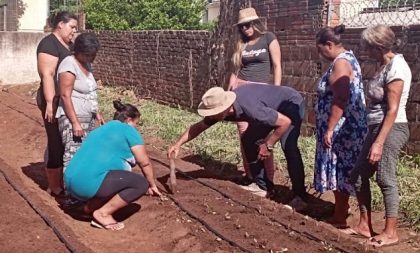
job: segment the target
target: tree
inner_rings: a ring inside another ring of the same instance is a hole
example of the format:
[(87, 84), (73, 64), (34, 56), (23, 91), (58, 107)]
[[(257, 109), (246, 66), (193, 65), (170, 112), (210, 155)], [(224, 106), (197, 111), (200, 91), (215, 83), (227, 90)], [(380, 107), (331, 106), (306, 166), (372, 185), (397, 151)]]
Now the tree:
[(87, 16), (87, 29), (115, 30), (158, 30), (167, 29), (178, 30), (183, 29), (187, 30), (204, 28), (200, 21), (207, 2), (206, 0), (122, 0), (118, 1), (112, 0), (83, 0), (83, 9)]
[(82, 6), (81, 1), (82, 0), (50, 0), (50, 13), (61, 11), (70, 11), (76, 13), (80, 12)]

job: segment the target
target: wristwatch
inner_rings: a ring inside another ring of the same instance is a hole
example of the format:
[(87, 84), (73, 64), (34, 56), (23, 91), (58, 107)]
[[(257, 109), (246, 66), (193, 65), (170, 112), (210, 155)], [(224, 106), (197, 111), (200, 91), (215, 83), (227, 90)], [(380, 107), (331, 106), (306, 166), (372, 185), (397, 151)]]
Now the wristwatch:
[(271, 152), (273, 151), (274, 146), (269, 144), (265, 143), (267, 150)]

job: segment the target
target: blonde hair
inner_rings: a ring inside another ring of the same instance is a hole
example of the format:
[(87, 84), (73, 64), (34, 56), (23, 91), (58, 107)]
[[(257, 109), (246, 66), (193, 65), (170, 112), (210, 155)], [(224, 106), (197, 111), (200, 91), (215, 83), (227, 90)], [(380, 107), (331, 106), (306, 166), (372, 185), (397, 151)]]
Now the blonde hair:
[(382, 51), (390, 51), (396, 46), (397, 42), (394, 32), (388, 26), (384, 25), (378, 25), (367, 28), (363, 31), (361, 36), (362, 44), (367, 45), (371, 47), (376, 48)]
[[(248, 37), (245, 35), (239, 30), (238, 31), (239, 35), (235, 46), (235, 50), (232, 57), (232, 61), (235, 73), (236, 75), (238, 71), (239, 71), (242, 66), (242, 52), (245, 46), (245, 43), (249, 42), (248, 41)], [(258, 33), (260, 36), (266, 33), (266, 28), (260, 19), (252, 21), (252, 27), (256, 33)]]

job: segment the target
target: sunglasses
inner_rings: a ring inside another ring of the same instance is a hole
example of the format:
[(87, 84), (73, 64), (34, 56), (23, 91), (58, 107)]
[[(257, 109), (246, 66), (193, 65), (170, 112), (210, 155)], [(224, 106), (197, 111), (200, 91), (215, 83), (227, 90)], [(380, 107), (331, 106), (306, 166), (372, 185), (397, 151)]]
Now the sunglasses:
[(239, 24), (238, 27), (240, 30), (245, 30), (249, 29), (252, 25), (252, 22), (248, 22), (248, 23)]

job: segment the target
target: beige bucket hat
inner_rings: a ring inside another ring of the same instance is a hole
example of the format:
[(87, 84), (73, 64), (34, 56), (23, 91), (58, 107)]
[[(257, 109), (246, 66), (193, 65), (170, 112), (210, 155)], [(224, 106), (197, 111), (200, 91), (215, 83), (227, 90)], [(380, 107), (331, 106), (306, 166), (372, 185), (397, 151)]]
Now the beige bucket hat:
[(220, 87), (214, 87), (207, 90), (203, 96), (202, 95), (202, 100), (197, 109), (198, 114), (204, 117), (208, 116), (212, 116), (220, 113), (224, 111), (230, 107), (234, 102), (236, 98), (236, 94), (231, 91), (226, 91)]
[(239, 15), (238, 22), (234, 25), (237, 25), (249, 22), (251, 21), (260, 19), (256, 12), (257, 11), (253, 8), (246, 8), (239, 11)]

